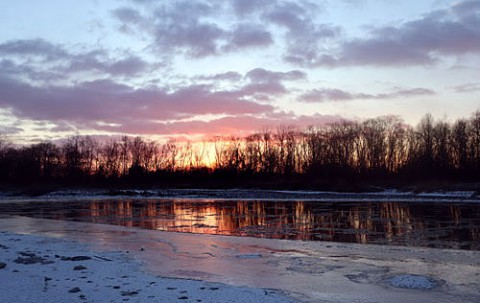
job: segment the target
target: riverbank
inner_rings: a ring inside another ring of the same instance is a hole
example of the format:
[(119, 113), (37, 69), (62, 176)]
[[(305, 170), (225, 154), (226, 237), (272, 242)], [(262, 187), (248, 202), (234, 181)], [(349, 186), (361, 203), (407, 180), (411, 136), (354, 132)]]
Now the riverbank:
[(314, 201), (370, 201), (421, 202), (467, 202), (471, 203), (480, 202), (480, 191), (468, 187), (459, 189), (426, 191), (402, 191), (395, 189), (380, 189), (370, 192), (346, 192), (303, 190), (279, 190), (257, 189), (240, 189), (236, 188), (222, 189), (204, 189), (200, 188), (182, 189), (139, 189), (135, 188), (110, 190), (106, 189), (85, 188), (48, 190), (50, 191), (32, 193), (25, 190), (12, 189), (8, 190), (0, 190), (0, 202), (10, 202), (32, 200), (40, 201), (57, 200), (88, 200), (116, 198), (168, 199), (201, 199), (224, 200), (291, 200)]

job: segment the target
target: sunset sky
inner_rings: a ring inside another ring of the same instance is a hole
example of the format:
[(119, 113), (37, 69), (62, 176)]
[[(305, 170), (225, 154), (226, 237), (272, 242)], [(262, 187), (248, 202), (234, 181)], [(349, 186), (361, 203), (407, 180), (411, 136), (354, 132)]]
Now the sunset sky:
[(151, 0), (22, 0), (12, 1), (0, 0), (0, 132), (15, 141), (32, 142), (75, 135), (138, 135), (177, 136), (195, 139), (205, 136), (230, 134), (241, 135), (279, 125), (318, 125), (342, 118), (361, 120), (382, 115), (398, 115), (414, 126), (426, 112), (448, 121), (469, 116), (480, 107), (480, 1), (414, 0), (336, 0), (314, 1), (224, 0), (155, 1)]

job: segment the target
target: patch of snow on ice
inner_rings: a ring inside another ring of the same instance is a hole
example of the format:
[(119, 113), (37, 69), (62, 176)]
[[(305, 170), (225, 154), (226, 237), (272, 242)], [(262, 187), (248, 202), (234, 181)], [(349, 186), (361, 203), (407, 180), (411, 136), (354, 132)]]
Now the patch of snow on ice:
[(391, 286), (399, 288), (415, 289), (428, 290), (435, 288), (438, 284), (436, 282), (425, 276), (414, 275), (408, 274), (402, 274), (404, 275), (399, 275), (392, 278), (388, 281)]

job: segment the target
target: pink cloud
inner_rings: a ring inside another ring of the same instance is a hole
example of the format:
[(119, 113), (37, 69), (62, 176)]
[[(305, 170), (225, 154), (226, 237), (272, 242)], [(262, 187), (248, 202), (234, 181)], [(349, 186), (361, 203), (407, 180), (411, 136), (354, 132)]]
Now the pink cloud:
[(9, 109), (18, 117), (36, 120), (47, 120), (52, 122), (67, 121), (79, 127), (86, 126), (96, 129), (98, 121), (123, 125), (131, 121), (151, 121), (160, 121), (180, 119), (209, 114), (216, 115), (258, 115), (273, 112), (276, 108), (272, 105), (267, 105), (245, 100), (246, 92), (242, 90), (232, 91), (211, 91), (209, 86), (194, 86), (180, 87), (171, 93), (161, 88), (137, 89), (105, 80), (80, 83), (75, 86), (63, 86), (35, 87), (10, 78), (0, 77), (0, 107)]
[(182, 121), (167, 123), (160, 123), (142, 120), (128, 120), (119, 127), (103, 126), (99, 129), (111, 132), (151, 135), (203, 135), (207, 136), (224, 135), (246, 135), (266, 129), (274, 129), (279, 126), (284, 125), (292, 125), (300, 128), (304, 128), (308, 126), (318, 126), (334, 122), (342, 119), (338, 116), (316, 114), (311, 116), (297, 116), (292, 113), (281, 112), (262, 117), (247, 115), (241, 115), (221, 118), (208, 121), (195, 120), (193, 121)]

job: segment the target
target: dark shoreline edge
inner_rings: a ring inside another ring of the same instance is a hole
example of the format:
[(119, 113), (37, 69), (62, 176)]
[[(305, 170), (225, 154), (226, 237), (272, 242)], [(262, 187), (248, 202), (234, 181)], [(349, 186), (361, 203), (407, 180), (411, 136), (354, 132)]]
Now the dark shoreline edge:
[(79, 188), (74, 189), (63, 189), (51, 190), (36, 194), (19, 190), (0, 190), (0, 202), (9, 202), (33, 200), (38, 201), (50, 201), (70, 199), (75, 200), (120, 199), (196, 199), (219, 200), (291, 200), (314, 201), (338, 201), (347, 202), (351, 201), (380, 202), (419, 202), (426, 203), (433, 202), (468, 203), (480, 203), (480, 193), (476, 190), (457, 190), (415, 191), (400, 191), (396, 189), (380, 189), (374, 192), (349, 192), (327, 191), (299, 190), (253, 189), (230, 188), (226, 189), (208, 189), (200, 188), (178, 189), (172, 188), (138, 189), (134, 188), (124, 189)]

